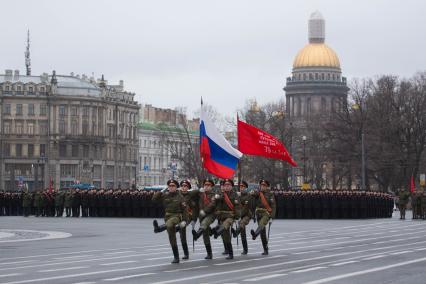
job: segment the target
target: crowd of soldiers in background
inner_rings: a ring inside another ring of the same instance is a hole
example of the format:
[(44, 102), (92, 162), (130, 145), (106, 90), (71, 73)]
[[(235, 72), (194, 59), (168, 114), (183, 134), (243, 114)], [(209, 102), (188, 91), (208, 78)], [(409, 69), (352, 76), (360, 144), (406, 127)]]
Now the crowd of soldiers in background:
[(400, 212), (400, 219), (403, 220), (405, 219), (405, 213), (411, 198), (412, 219), (421, 219), (426, 220), (426, 191), (422, 191), (416, 190), (410, 193), (406, 190), (399, 191), (395, 200), (396, 205)]
[[(90, 190), (68, 189), (67, 190), (24, 192), (6, 192), (0, 191), (0, 215), (13, 216), (26, 216), (33, 215), (39, 217), (133, 217), (158, 218), (163, 216), (163, 210), (162, 205), (151, 201), (155, 190), (133, 190), (129, 189), (123, 190), (119, 189), (113, 190)], [(391, 218), (394, 206), (394, 199), (392, 195), (378, 192), (362, 191), (328, 190), (290, 191), (273, 190), (277, 203), (277, 219), (333, 219), (346, 218)], [(412, 196), (414, 218), (426, 218), (426, 194), (417, 193)], [(405, 201), (399, 194), (395, 201), (402, 200), (402, 205)]]

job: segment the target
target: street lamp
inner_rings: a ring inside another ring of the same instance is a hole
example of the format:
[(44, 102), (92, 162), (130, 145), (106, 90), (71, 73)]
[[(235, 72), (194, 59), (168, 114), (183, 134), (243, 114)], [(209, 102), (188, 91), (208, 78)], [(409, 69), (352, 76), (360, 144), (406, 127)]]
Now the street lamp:
[(303, 183), (306, 183), (306, 150), (305, 152), (306, 141), (307, 137), (304, 135), (302, 136), (303, 144), (303, 159), (304, 163), (303, 176)]

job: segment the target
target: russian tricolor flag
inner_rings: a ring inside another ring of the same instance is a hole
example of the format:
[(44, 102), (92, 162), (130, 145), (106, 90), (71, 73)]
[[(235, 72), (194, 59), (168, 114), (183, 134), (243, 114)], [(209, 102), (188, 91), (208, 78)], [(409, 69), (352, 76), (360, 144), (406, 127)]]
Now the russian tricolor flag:
[(202, 159), (203, 166), (212, 174), (221, 178), (232, 178), (234, 175), (238, 165), (239, 160), (243, 154), (239, 151), (231, 146), (231, 145), (218, 130), (211, 121), (207, 114), (204, 113), (203, 109), (203, 105), (201, 102), (200, 125), (200, 155)]

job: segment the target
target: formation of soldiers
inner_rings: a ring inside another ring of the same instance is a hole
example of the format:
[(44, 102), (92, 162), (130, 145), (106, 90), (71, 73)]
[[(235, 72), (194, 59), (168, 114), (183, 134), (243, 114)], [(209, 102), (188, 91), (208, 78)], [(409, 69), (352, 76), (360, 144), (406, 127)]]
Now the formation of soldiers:
[(411, 193), (406, 190), (402, 190), (398, 192), (398, 196), (395, 202), (400, 212), (400, 219), (405, 221), (406, 210), (411, 198), (412, 217), (413, 221), (415, 219), (422, 220), (426, 220), (426, 191), (422, 191), (416, 190)]
[[(189, 257), (189, 253), (186, 235), (186, 229), (190, 224), (192, 228), (193, 241), (198, 240), (202, 235), (207, 254), (205, 259), (209, 260), (213, 258), (210, 236), (222, 238), (224, 249), (223, 255), (227, 255), (226, 259), (230, 260), (234, 257), (231, 237), (237, 237), (240, 233), (243, 247), (243, 255), (248, 254), (246, 227), (252, 218), (257, 221), (257, 229), (250, 231), (253, 241), (260, 235), (263, 248), (263, 255), (268, 255), (268, 238), (265, 227), (272, 222), (276, 215), (276, 202), (274, 193), (270, 191), (270, 183), (265, 180), (259, 181), (259, 190), (247, 191), (248, 183), (242, 182), (239, 186), (239, 190), (235, 192), (233, 179), (223, 179), (220, 184), (220, 189), (214, 189), (215, 184), (213, 180), (209, 179), (204, 180), (201, 190), (191, 190), (191, 182), (184, 180), (179, 184), (176, 180), (172, 179), (167, 182), (168, 188), (156, 193), (153, 197), (153, 201), (162, 203), (165, 211), (164, 224), (159, 225), (157, 220), (153, 220), (154, 234), (167, 230), (169, 240), (174, 256), (172, 263), (180, 263), (176, 235), (179, 231), (185, 261)], [(198, 220), (200, 224), (198, 230), (194, 229)], [(234, 223), (238, 224), (234, 230), (233, 226)], [(216, 226), (211, 225), (217, 220)], [(180, 185), (182, 189), (178, 191)]]
[[(147, 190), (117, 189), (113, 190), (95, 189), (91, 190), (67, 189), (52, 191), (47, 190), (32, 192), (6, 192), (0, 191), (0, 216), (26, 216), (33, 215), (39, 217), (67, 216), (72, 217), (129, 217), (158, 218), (163, 216), (163, 208), (161, 204), (151, 201), (155, 191)], [(277, 219), (310, 219), (367, 218), (384, 218), (391, 217), (394, 205), (393, 196), (385, 193), (358, 191), (335, 191), (331, 190), (311, 191), (289, 191), (271, 190), (274, 194), (277, 201)], [(408, 198), (400, 197), (402, 190), (396, 197), (396, 206), (400, 209), (405, 204), (405, 208), (411, 199), (414, 219), (421, 219), (426, 218), (426, 195), (418, 190), (414, 194), (405, 191)], [(400, 207), (398, 204), (398, 200), (402, 200)], [(399, 212), (405, 212), (404, 208)]]

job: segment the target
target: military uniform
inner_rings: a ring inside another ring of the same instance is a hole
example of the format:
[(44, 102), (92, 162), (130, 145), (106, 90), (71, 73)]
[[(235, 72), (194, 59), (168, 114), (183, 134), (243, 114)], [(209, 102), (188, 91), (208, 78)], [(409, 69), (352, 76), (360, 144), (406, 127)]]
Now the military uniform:
[(169, 187), (169, 192), (156, 192), (151, 200), (162, 203), (165, 211), (165, 224), (158, 226), (157, 220), (154, 220), (154, 232), (157, 233), (162, 231), (167, 230), (169, 238), (170, 243), (173, 251), (174, 259), (171, 263), (179, 263), (179, 254), (176, 239), (176, 225), (180, 224), (184, 220), (184, 216), (186, 208), (184, 199), (180, 193), (176, 191), (176, 190), (172, 192), (171, 187), (173, 183), (176, 187), (179, 187), (179, 183), (175, 180), (170, 180), (166, 183)]
[(239, 208), (240, 212), (239, 213), (240, 219), (238, 223), (238, 227), (234, 232), (232, 228), (233, 237), (237, 237), (240, 233), (243, 250), (242, 255), (246, 255), (248, 252), (248, 248), (246, 232), (246, 227), (249, 223), (253, 216), (253, 201), (251, 196), (247, 190), (248, 186), (247, 182), (243, 181), (240, 186)]
[(212, 259), (212, 250), (210, 240), (210, 225), (214, 222), (216, 218), (215, 213), (216, 202), (215, 201), (215, 194), (211, 188), (214, 184), (213, 180), (207, 179), (203, 181), (204, 188), (200, 194), (199, 201), (200, 215), (199, 213), (200, 226), (198, 231), (192, 230), (194, 240), (197, 240), (203, 234), (203, 240), (206, 248), (207, 254), (206, 259)]
[(188, 191), (188, 189), (191, 189), (191, 183), (187, 180), (180, 182), (181, 188), (181, 194), (183, 198), (186, 205), (186, 211), (185, 218), (186, 225), (185, 227), (176, 226), (176, 228), (180, 234), (181, 242), (184, 253), (183, 259), (189, 259), (189, 254), (188, 247), (186, 235), (186, 227), (190, 223), (193, 229), (198, 217), (198, 211), (199, 205), (198, 207), (199, 197), (199, 191), (197, 190)]
[(63, 215), (64, 205), (64, 201), (65, 197), (63, 192), (57, 192), (55, 196), (55, 203), (56, 217), (62, 217)]
[(399, 192), (399, 202), (400, 220), (405, 219), (405, 214), (407, 203), (408, 205), (409, 196), (408, 192), (404, 190), (403, 190)]
[(260, 233), (261, 236), (262, 244), (264, 251), (261, 255), (268, 255), (268, 242), (266, 234), (266, 226), (268, 222), (272, 222), (272, 219), (275, 218), (276, 210), (276, 203), (274, 195), (268, 189), (270, 185), (268, 181), (262, 179), (259, 183), (262, 189), (258, 192), (254, 192), (253, 195), (255, 207), (256, 208), (255, 213), (257, 220), (258, 226), (256, 230), (257, 231), (251, 230), (252, 239), (255, 240)]

